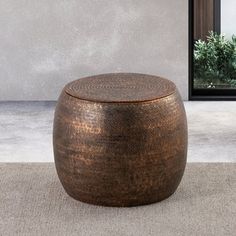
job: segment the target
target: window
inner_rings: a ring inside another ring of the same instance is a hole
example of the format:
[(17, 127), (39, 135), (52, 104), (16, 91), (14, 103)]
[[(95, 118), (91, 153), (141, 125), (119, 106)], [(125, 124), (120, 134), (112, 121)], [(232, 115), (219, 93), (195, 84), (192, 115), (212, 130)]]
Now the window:
[(236, 27), (234, 22), (236, 22), (236, 1), (234, 0), (223, 1), (217, 0), (190, 0), (189, 5), (190, 29), (189, 27), (190, 41), (190, 87), (190, 99), (195, 100), (199, 99), (204, 100), (217, 99), (232, 100), (236, 99), (236, 37), (233, 35), (236, 34)]

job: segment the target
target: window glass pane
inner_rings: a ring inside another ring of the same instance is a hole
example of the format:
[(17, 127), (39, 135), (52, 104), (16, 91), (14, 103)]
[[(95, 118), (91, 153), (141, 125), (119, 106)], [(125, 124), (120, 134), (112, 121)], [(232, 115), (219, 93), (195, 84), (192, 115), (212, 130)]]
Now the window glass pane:
[(194, 0), (194, 53), (193, 57), (194, 85), (194, 89), (236, 89), (236, 38), (234, 35), (236, 32), (236, 0), (227, 0), (221, 1), (221, 14), (219, 14), (220, 20), (221, 32), (216, 32), (216, 7), (216, 0)]

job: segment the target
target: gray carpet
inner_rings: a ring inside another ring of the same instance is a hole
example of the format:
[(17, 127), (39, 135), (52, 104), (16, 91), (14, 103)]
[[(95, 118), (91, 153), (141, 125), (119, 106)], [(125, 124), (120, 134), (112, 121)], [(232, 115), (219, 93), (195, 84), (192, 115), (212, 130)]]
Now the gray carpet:
[(176, 193), (166, 200), (159, 203), (146, 206), (129, 208), (115, 208), (101, 207), (90, 205), (76, 201), (67, 196), (60, 184), (55, 172), (53, 164), (2, 164), (0, 166), (0, 235), (28, 235), (32, 236), (37, 235), (75, 235), (88, 236), (92, 235), (101, 236), (131, 236), (161, 235), (165, 236), (172, 235), (186, 235), (190, 236), (195, 235), (207, 236), (214, 235), (236, 235), (236, 164), (188, 164), (183, 180)]

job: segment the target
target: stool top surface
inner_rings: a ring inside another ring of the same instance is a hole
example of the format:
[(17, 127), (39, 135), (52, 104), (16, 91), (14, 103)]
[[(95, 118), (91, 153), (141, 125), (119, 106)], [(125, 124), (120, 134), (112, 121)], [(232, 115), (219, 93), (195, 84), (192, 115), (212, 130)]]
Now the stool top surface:
[(142, 74), (130, 73), (114, 73), (112, 74), (105, 74), (87, 77), (83, 78), (73, 81), (66, 85), (64, 91), (69, 95), (79, 99), (98, 102), (140, 102), (149, 101), (157, 99), (168, 96), (175, 92), (176, 88), (174, 83), (166, 79), (156, 76)]

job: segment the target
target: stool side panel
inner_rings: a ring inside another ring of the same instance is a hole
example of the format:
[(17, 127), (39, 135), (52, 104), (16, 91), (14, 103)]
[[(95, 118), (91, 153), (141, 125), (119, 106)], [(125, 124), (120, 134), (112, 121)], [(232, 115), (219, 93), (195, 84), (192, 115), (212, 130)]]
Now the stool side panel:
[(70, 96), (63, 91), (60, 97), (56, 108), (54, 120), (53, 137), (55, 164), (59, 178), (67, 193), (75, 199), (94, 204), (110, 206), (131, 206), (147, 204), (163, 200), (172, 194), (179, 185), (185, 169), (187, 154), (187, 121), (183, 103), (177, 90), (169, 96), (148, 102), (138, 103), (101, 103), (82, 100)]

